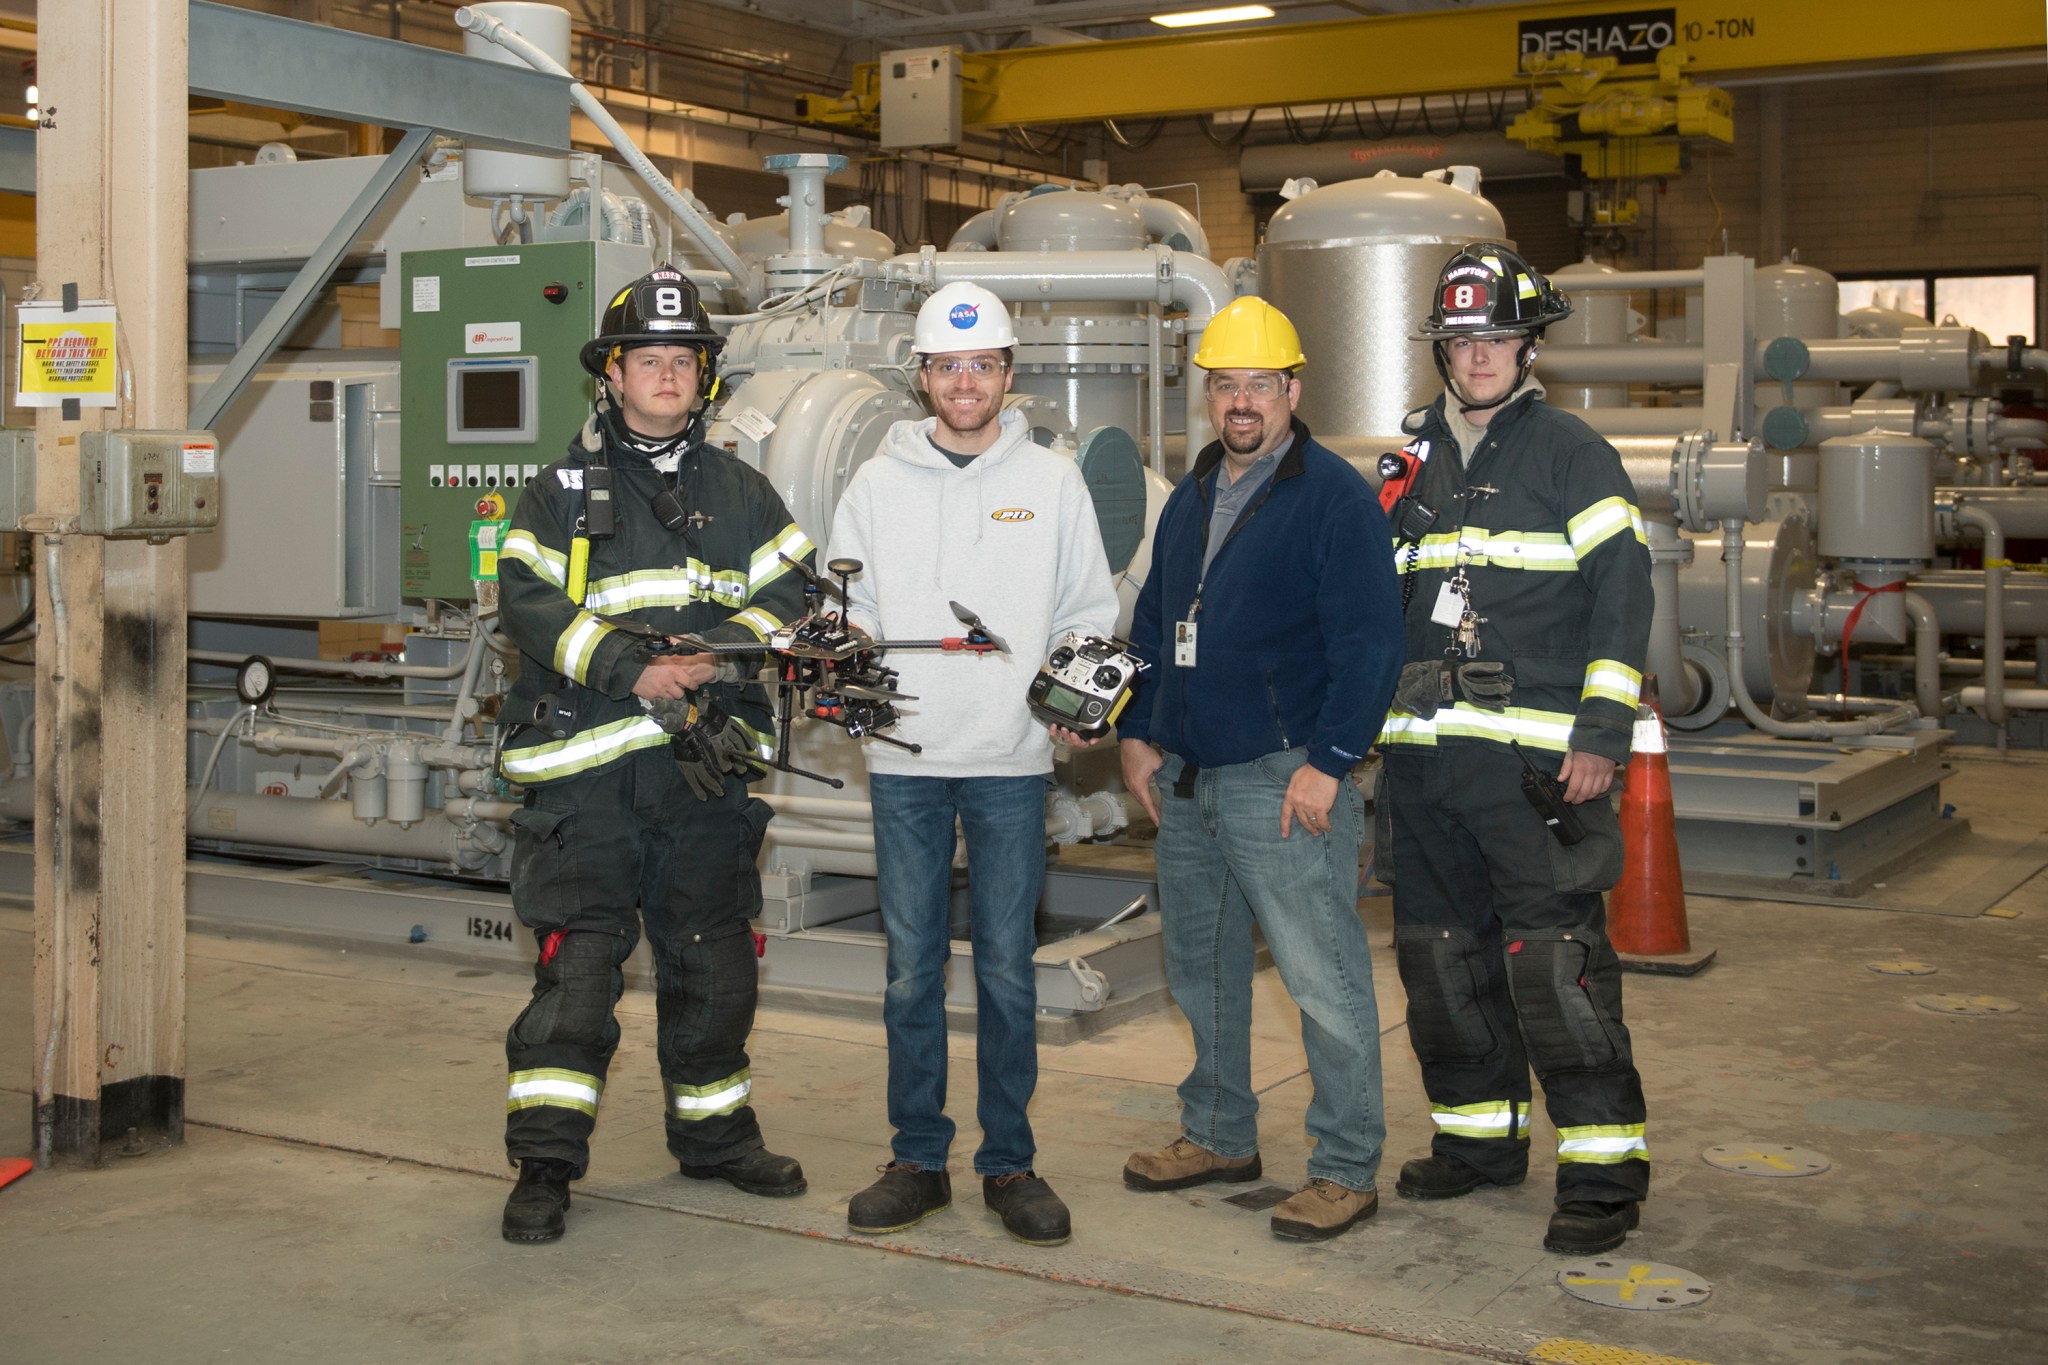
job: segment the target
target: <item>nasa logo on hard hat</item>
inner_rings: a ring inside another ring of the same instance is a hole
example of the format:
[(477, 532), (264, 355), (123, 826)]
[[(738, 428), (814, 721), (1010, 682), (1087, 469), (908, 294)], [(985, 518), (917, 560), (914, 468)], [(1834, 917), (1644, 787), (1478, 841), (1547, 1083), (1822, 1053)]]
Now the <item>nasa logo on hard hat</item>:
[(1034, 519), (1035, 513), (1029, 509), (1018, 507), (1001, 508), (991, 513), (991, 520), (999, 522), (1021, 522)]
[(955, 328), (963, 330), (971, 329), (977, 323), (979, 305), (962, 302), (953, 306), (948, 315), (948, 320)]

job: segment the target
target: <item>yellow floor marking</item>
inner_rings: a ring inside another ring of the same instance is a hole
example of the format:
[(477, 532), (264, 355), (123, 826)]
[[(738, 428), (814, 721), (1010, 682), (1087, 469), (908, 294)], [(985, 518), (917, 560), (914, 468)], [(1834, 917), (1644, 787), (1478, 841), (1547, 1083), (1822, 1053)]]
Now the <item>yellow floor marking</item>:
[(1707, 1362), (1643, 1352), (1624, 1347), (1605, 1345), (1566, 1338), (1551, 1338), (1539, 1343), (1526, 1359), (1544, 1365), (1707, 1365)]

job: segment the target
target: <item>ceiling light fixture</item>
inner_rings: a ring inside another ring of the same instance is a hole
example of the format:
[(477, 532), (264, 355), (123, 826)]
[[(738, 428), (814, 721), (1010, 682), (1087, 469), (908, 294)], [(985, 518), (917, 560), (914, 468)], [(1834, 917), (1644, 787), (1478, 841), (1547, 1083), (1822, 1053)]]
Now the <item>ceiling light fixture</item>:
[(1275, 11), (1266, 5), (1240, 5), (1151, 15), (1150, 22), (1171, 28), (1230, 23), (1275, 17)]

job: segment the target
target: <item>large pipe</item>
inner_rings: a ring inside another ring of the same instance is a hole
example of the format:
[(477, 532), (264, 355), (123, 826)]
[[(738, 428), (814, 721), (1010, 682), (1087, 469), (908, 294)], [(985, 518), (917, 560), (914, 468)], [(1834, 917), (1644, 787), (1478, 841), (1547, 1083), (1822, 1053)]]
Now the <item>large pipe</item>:
[(1645, 522), (1651, 554), (1654, 601), (1645, 672), (1657, 679), (1659, 700), (1665, 715), (1687, 717), (1699, 706), (1708, 690), (1697, 668), (1683, 658), (1679, 612), (1679, 571), (1693, 559), (1693, 548), (1674, 523), (1646, 515)]
[(1979, 528), (1984, 538), (1983, 558), (1985, 584), (1983, 634), (1984, 639), (1983, 714), (1991, 724), (2003, 726), (2009, 716), (2005, 701), (2005, 635), (2003, 589), (2008, 563), (2005, 557), (2005, 536), (1999, 520), (1980, 506), (1966, 504), (1956, 511), (1956, 522)]
[(749, 308), (762, 301), (764, 284), (712, 225), (686, 201), (596, 98), (564, 67), (493, 16), (466, 5), (455, 12), (454, 21), (459, 28), (477, 34), (507, 49), (536, 69), (570, 79), (569, 96), (713, 260), (729, 274), (731, 282)]
[[(2006, 689), (2000, 686), (1998, 703), (2002, 709), (2014, 709), (2031, 711), (2048, 710), (2048, 688), (2030, 688)], [(1986, 708), (1987, 712), (1990, 705), (1990, 688), (1983, 686), (1971, 686), (1960, 689), (1959, 703), (1969, 709)]]
[(1938, 511), (1945, 500), (1956, 506), (1975, 506), (1993, 515), (2005, 533), (2017, 539), (2033, 539), (2048, 538), (2048, 489), (2036, 490), (2007, 488), (1946, 487), (1936, 489)]
[[(940, 252), (930, 248), (893, 258), (882, 265), (885, 276), (914, 280), (934, 288), (958, 281), (978, 283), (1008, 302), (1147, 302), (1172, 305), (1187, 310), (1186, 345), (1190, 357), (1198, 350), (1201, 334), (1215, 314), (1230, 303), (1236, 295), (1219, 267), (1205, 257), (1157, 245), (1130, 251), (1082, 251), (1047, 254), (991, 252)], [(1204, 387), (1187, 381), (1185, 402), (1189, 458), (1216, 435), (1208, 420)]]
[(1188, 244), (1182, 249), (1207, 258), (1211, 252), (1206, 232), (1194, 214), (1184, 206), (1172, 200), (1145, 195), (1134, 200), (1141, 213), (1143, 226), (1148, 238), (1160, 243), (1177, 234)]
[[(1983, 608), (1987, 599), (1985, 573), (1979, 570), (1937, 570), (1913, 576), (1910, 586), (1930, 603), (1945, 634), (1981, 635), (1984, 630)], [(2000, 599), (2006, 636), (2048, 636), (2048, 576), (2026, 574), (2008, 578)]]
[(1573, 415), (1584, 421), (1596, 431), (1614, 441), (1623, 437), (1654, 436), (1676, 436), (1702, 427), (1704, 413), (1699, 407), (1674, 407), (1604, 408), (1573, 410)]
[[(1702, 382), (1706, 357), (1702, 346), (1656, 343), (1630, 343), (1618, 345), (1561, 345), (1538, 348), (1535, 371), (1546, 381), (1573, 383), (1630, 382)], [(1571, 284), (1576, 289), (1578, 277), (1574, 276)]]
[(1932, 604), (1921, 593), (1909, 590), (1904, 595), (1905, 608), (1913, 624), (1915, 694), (1916, 704), (1922, 716), (1936, 719), (1943, 714), (1940, 680), (1940, 622)]

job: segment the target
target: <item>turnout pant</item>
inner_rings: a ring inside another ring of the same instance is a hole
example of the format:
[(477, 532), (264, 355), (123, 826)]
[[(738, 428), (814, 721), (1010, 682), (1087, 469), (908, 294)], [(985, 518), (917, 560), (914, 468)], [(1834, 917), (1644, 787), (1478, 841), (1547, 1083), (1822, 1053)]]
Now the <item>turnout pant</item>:
[(664, 1083), (666, 1145), (684, 1164), (715, 1165), (763, 1146), (753, 1107), (747, 1041), (755, 1015), (759, 971), (749, 922), (761, 906), (756, 858), (771, 811), (734, 778), (716, 800), (699, 801), (688, 790), (667, 747), (637, 751), (617, 764), (534, 788), (513, 820), (512, 895), (516, 914), (535, 934), (539, 948), (531, 1000), (508, 1031), (507, 1157), (567, 1159), (583, 1172), (610, 1061), (621, 1039), (614, 1008), (623, 990), (622, 964), (635, 948), (643, 921), (655, 965), (658, 1062)]
[[(1618, 879), (1623, 858), (1618, 819), (1607, 799), (1574, 807), (1587, 831), (1583, 842), (1568, 848), (1558, 843), (1521, 791), (1521, 762), (1505, 744), (1477, 741), (1386, 755), (1385, 767), (1392, 819), (1397, 964), (1408, 998), (1408, 1023), (1436, 1126), (1431, 1150), (1465, 1161), (1497, 1182), (1512, 1183), (1526, 1174), (1532, 1065), (1558, 1135), (1557, 1200), (1640, 1201), (1648, 1190), (1644, 1095), (1623, 1018), (1620, 964), (1605, 934), (1604, 891)], [(1531, 760), (1553, 776), (1560, 756), (1532, 750)]]

